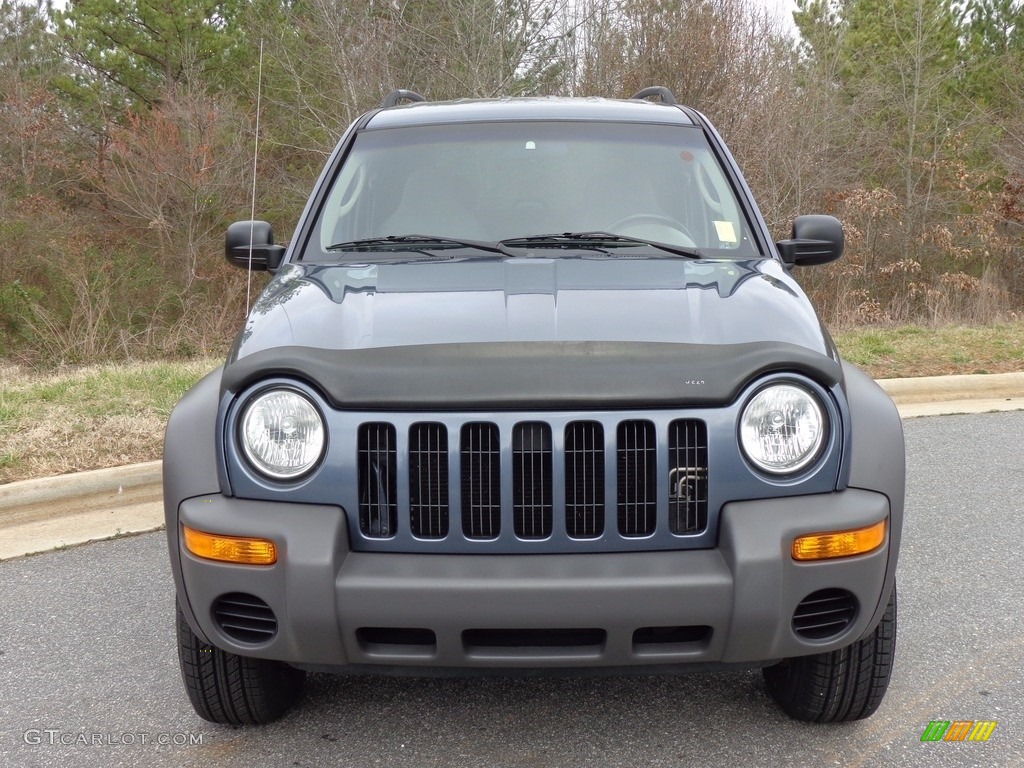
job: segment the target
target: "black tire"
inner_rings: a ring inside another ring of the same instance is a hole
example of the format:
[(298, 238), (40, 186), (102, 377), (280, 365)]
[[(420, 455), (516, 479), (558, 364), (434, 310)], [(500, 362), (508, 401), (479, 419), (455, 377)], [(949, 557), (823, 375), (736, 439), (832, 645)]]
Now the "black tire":
[(880, 623), (870, 635), (844, 648), (832, 652), (788, 659), (762, 670), (769, 693), (787, 715), (799, 721), (822, 723), (843, 722), (867, 718), (875, 712), (884, 697), (891, 675), (896, 644), (897, 610), (896, 587), (894, 583), (888, 603)]
[(177, 639), (180, 668), (185, 688), (192, 705), (199, 716), (211, 722), (228, 725), (264, 724), (279, 719), (299, 697), (306, 673), (279, 662), (244, 657), (224, 651), (200, 640), (191, 629), (179, 606), (177, 606)]

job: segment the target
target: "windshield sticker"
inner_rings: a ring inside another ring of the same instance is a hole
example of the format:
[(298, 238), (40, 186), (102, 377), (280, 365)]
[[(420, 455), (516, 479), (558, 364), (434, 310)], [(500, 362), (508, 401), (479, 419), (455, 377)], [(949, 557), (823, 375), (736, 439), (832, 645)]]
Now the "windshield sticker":
[(718, 238), (721, 242), (726, 243), (735, 244), (737, 240), (733, 223), (730, 221), (715, 220), (714, 223)]

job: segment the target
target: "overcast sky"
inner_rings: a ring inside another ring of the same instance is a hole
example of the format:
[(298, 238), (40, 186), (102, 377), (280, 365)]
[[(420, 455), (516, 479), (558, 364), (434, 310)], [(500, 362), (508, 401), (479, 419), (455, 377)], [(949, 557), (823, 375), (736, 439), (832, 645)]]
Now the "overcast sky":
[(792, 14), (796, 9), (796, 4), (795, 0), (755, 0), (765, 6), (772, 9), (780, 19), (784, 20), (788, 28), (795, 31), (795, 27)]

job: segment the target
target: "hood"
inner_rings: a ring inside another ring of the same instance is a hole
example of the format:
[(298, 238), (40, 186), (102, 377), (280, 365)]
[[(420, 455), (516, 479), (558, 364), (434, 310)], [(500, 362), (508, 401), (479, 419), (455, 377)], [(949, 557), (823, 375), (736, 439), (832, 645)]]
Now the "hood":
[(600, 256), (552, 258), (429, 259), (365, 264), (290, 264), (281, 270), (256, 302), (230, 358), (234, 360), (277, 347), (304, 347), (332, 350), (485, 342), (660, 342), (712, 345), (776, 342), (790, 343), (835, 359), (835, 350), (806, 296), (782, 266), (774, 260), (720, 261), (667, 258), (623, 258)]

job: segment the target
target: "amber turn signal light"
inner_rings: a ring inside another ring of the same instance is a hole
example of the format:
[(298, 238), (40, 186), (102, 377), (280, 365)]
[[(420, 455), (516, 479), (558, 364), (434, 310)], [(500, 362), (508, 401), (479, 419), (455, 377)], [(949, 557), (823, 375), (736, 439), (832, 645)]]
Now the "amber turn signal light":
[(876, 549), (884, 542), (886, 531), (886, 520), (867, 527), (845, 531), (813, 534), (799, 537), (792, 542), (792, 558), (799, 561), (809, 561), (847, 557), (867, 553)]
[(252, 565), (273, 565), (277, 559), (276, 548), (273, 542), (265, 539), (229, 536), (208, 533), (182, 526), (184, 546), (192, 554), (201, 558), (222, 562)]

